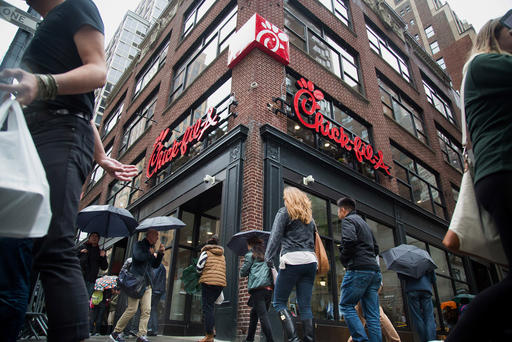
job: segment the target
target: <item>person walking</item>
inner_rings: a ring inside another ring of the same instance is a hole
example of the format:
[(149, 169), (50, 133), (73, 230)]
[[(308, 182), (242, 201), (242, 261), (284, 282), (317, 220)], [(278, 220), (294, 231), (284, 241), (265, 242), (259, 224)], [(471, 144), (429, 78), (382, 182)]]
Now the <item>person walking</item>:
[[(464, 86), (464, 100), (468, 131), (473, 148), (475, 162), (474, 169), (475, 192), (478, 203), (489, 213), (497, 228), (509, 265), (512, 265), (512, 231), (510, 227), (510, 214), (512, 210), (512, 201), (510, 197), (512, 193), (512, 39), (512, 29), (503, 25), (498, 18), (489, 21), (482, 27), (477, 35), (470, 57), (464, 68), (466, 79)], [(445, 341), (505, 341), (512, 340), (512, 332), (508, 329), (509, 321), (506, 315), (494, 315), (505, 307), (512, 305), (512, 277), (509, 273), (501, 282), (482, 291), (469, 305)], [(447, 241), (450, 248), (458, 247)], [(483, 325), (493, 329), (482, 329)]]
[[(377, 342), (382, 342), (378, 293), (382, 280), (382, 276), (376, 258), (380, 252), (374, 236), (369, 226), (356, 212), (356, 204), (354, 200), (348, 197), (338, 199), (338, 216), (342, 221), (340, 253), (340, 259), (346, 270), (340, 290), (341, 296), (339, 307), (346, 321), (354, 342), (364, 341)], [(362, 323), (356, 311), (355, 307), (358, 302), (361, 302), (362, 310), (367, 323), (368, 335), (366, 333)]]
[(215, 324), (214, 315), (214, 304), (217, 298), (221, 295), (223, 288), (227, 285), (226, 278), (226, 265), (223, 247), (219, 246), (219, 241), (217, 235), (213, 235), (202, 249), (196, 267), (196, 271), (201, 274), (199, 281), (201, 285), (202, 295), (202, 301), (203, 323), (205, 328), (206, 336), (198, 342), (214, 342), (214, 328)]
[(249, 251), (244, 258), (244, 263), (240, 271), (240, 277), (248, 277), (248, 289), (250, 296), (249, 303), (252, 308), (250, 314), (250, 319), (246, 342), (250, 342), (254, 341), (258, 320), (259, 319), (261, 323), (261, 327), (267, 342), (273, 342), (270, 320), (268, 315), (268, 311), (271, 301), (273, 289), (273, 282), (271, 270), (264, 261), (265, 251), (263, 240), (256, 238), (252, 238), (247, 241)]
[(108, 267), (108, 262), (106, 256), (105, 251), (100, 249), (98, 245), (99, 239), (99, 235), (96, 231), (89, 234), (87, 242), (77, 247), (81, 268), (89, 298), (93, 294), (96, 279), (100, 268), (105, 271)]
[(409, 311), (411, 316), (411, 321), (413, 329), (415, 330), (419, 337), (421, 342), (431, 341), (436, 339), (436, 325), (434, 315), (434, 311), (432, 299), (432, 287), (435, 283), (436, 280), (434, 271), (429, 271), (418, 279), (399, 273), (397, 272), (399, 279), (405, 282), (405, 289)]
[(113, 331), (113, 327), (117, 306), (119, 299), (120, 291), (118, 287), (116, 287), (112, 289), (111, 297), (108, 301), (108, 305), (107, 330), (107, 334), (111, 334)]
[(151, 268), (159, 268), (165, 249), (161, 243), (155, 257), (155, 244), (158, 240), (159, 235), (158, 231), (149, 228), (145, 238), (139, 241), (134, 245), (130, 270), (133, 275), (141, 279), (144, 283), (145, 290), (141, 298), (135, 298), (128, 296), (128, 305), (122, 316), (119, 319), (110, 337), (111, 341), (124, 342), (124, 338), (122, 332), (130, 320), (135, 314), (140, 303), (140, 308), (141, 314), (139, 324), (139, 329), (137, 335), (137, 342), (147, 342), (147, 329), (151, 308), (151, 289), (153, 285), (153, 280)]
[(157, 336), (158, 332), (158, 305), (161, 300), (161, 298), (165, 296), (166, 288), (166, 269), (164, 265), (165, 261), (162, 262), (157, 269), (153, 269), (153, 282), (151, 304), (151, 310), (150, 317), (148, 325), (148, 336)]
[(315, 252), (315, 224), (312, 214), (311, 202), (305, 193), (294, 187), (285, 187), (283, 197), (285, 206), (279, 209), (274, 220), (265, 255), (265, 261), (270, 268), (274, 267), (273, 260), (280, 248), (280, 255), (279, 269), (274, 291), (273, 306), (278, 313), (289, 342), (299, 342), (294, 321), (290, 312), (287, 307), (288, 299), (293, 288), (296, 288), (298, 305), (304, 331), (304, 341), (315, 341), (311, 304), (312, 292), (318, 263)]
[[(14, 84), (0, 83), (0, 91), (5, 91), (15, 95), (18, 102), (25, 106), (24, 111), (26, 121), (49, 182), (52, 217), (47, 236), (33, 240), (33, 271), (39, 274), (44, 289), (49, 326), (48, 339), (54, 341), (79, 341), (89, 337), (88, 298), (78, 259), (74, 251), (75, 223), (83, 184), (92, 167), (93, 158), (109, 174), (122, 181), (128, 181), (138, 173), (135, 165), (125, 165), (107, 156), (93, 120), (94, 89), (104, 86), (106, 78), (106, 65), (104, 51), (104, 26), (98, 10), (92, 0), (26, 0), (27, 4), (37, 11), (43, 18), (37, 29), (22, 58), (21, 69), (6, 69), (0, 72), (0, 79), (15, 78), (18, 82)], [(0, 251), (0, 273), (12, 267), (9, 256), (19, 253), (15, 243), (11, 243)], [(14, 273), (12, 283), (26, 284), (30, 282), (24, 265), (18, 264), (20, 268)], [(0, 321), (7, 322), (13, 319), (23, 319), (23, 314), (15, 318), (7, 312), (2, 312)], [(7, 304), (12, 301), (9, 289), (1, 288), (0, 293)], [(31, 262), (29, 248), (24, 250), (26, 262)], [(26, 293), (22, 301), (27, 302), (30, 294)], [(9, 335), (11, 331), (3, 331), (4, 338)]]

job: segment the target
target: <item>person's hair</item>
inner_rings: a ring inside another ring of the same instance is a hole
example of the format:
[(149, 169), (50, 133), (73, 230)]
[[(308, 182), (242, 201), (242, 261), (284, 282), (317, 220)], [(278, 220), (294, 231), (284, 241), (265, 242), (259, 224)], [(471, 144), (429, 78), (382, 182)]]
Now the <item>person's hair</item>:
[(356, 204), (354, 200), (352, 198), (348, 197), (342, 197), (344, 198), (340, 198), (337, 202), (337, 206), (341, 208), (343, 208), (351, 210), (355, 210)]
[(252, 253), (254, 258), (259, 261), (264, 261), (265, 249), (263, 240), (256, 237), (253, 237), (249, 239), (248, 238), (247, 242), (252, 248)]
[(98, 237), (99, 238), (100, 238), (100, 234), (97, 232), (91, 232), (90, 234), (89, 232), (88, 238), (89, 238), (93, 235), (97, 235)]
[(476, 37), (475, 42), (471, 51), (471, 56), (480, 53), (496, 53), (501, 54), (505, 52), (500, 48), (498, 41), (498, 36), (504, 25), (500, 22), (500, 18), (490, 20), (481, 28)]
[(297, 219), (307, 224), (311, 223), (312, 217), (312, 211), (311, 202), (307, 195), (303, 192), (297, 188), (293, 187), (286, 187), (283, 192), (284, 203), (291, 220)]
[(207, 244), (212, 245), (218, 245), (219, 241), (219, 239), (217, 235), (215, 235), (211, 236), (207, 241)]

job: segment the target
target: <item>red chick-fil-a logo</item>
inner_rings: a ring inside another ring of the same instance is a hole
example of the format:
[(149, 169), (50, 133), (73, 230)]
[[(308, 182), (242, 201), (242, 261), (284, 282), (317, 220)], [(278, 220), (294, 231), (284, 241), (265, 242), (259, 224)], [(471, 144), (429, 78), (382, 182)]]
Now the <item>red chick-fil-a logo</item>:
[(153, 147), (153, 151), (150, 157), (146, 174), (148, 178), (150, 178), (175, 158), (179, 154), (182, 156), (186, 154), (189, 146), (192, 142), (201, 140), (204, 134), (208, 129), (217, 125), (219, 121), (219, 119), (215, 108), (210, 108), (207, 113), (205, 119), (199, 119), (191, 126), (187, 128), (179, 141), (176, 139), (166, 149), (165, 144), (170, 131), (169, 127), (162, 131), (156, 139)]
[[(383, 152), (379, 150), (375, 154), (372, 146), (362, 141), (360, 137), (356, 136), (353, 140), (345, 133), (343, 127), (337, 127), (328, 120), (324, 119), (324, 115), (319, 111), (320, 107), (318, 101), (324, 100), (324, 95), (320, 90), (316, 89), (314, 83), (301, 78), (297, 83), (299, 90), (295, 93), (294, 98), (293, 107), (296, 115), (302, 125), (313, 130), (336, 143), (340, 146), (348, 151), (353, 151), (357, 159), (361, 164), (364, 158), (372, 164), (375, 170), (382, 169), (386, 174), (391, 175), (389, 170), (391, 168), (383, 162)], [(314, 115), (314, 119), (311, 124), (305, 117)]]

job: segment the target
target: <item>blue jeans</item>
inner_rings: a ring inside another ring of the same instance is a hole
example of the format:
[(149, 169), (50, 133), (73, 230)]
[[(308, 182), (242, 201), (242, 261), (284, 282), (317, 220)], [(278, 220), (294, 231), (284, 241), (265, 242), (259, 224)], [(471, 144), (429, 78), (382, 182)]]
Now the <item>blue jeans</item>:
[[(344, 317), (354, 342), (366, 341), (375, 342), (381, 342), (382, 340), (380, 321), (378, 290), (381, 284), (382, 276), (379, 271), (355, 270), (348, 270), (345, 275), (340, 289), (341, 297), (339, 306), (340, 310)], [(355, 305), (360, 302), (367, 324), (369, 335), (368, 337), (360, 319), (355, 309)]]
[(423, 291), (411, 291), (407, 293), (408, 306), (410, 310), (412, 325), (414, 329), (418, 334), (422, 342), (432, 341), (436, 339), (436, 326), (433, 309), (432, 296), (429, 292)]
[(277, 311), (281, 311), (287, 309), (287, 304), (289, 296), (294, 286), (296, 287), (297, 299), (301, 319), (304, 320), (313, 318), (311, 307), (312, 292), (317, 268), (317, 262), (299, 265), (286, 265), (286, 269), (280, 269), (275, 283), (273, 306)]
[(157, 293), (153, 292), (152, 294), (150, 318), (148, 324), (148, 331), (150, 331), (156, 334), (158, 333), (158, 305), (164, 293)]

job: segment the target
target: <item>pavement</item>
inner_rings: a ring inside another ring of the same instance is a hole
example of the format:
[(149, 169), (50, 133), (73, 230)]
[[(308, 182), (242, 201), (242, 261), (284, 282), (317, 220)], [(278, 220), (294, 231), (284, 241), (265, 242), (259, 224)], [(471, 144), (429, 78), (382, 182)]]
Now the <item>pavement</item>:
[[(166, 336), (161, 335), (157, 336), (149, 336), (148, 338), (150, 342), (195, 342), (200, 340), (205, 336)], [(93, 336), (85, 341), (92, 342), (112, 342), (108, 335), (104, 335), (102, 336)], [(46, 338), (42, 337), (41, 339), (37, 340), (33, 338), (29, 339), (23, 339), (18, 341), (46, 341)], [(126, 338), (126, 342), (135, 342), (137, 338), (133, 337)], [(214, 342), (231, 342), (226, 340), (221, 340), (216, 338)]]

